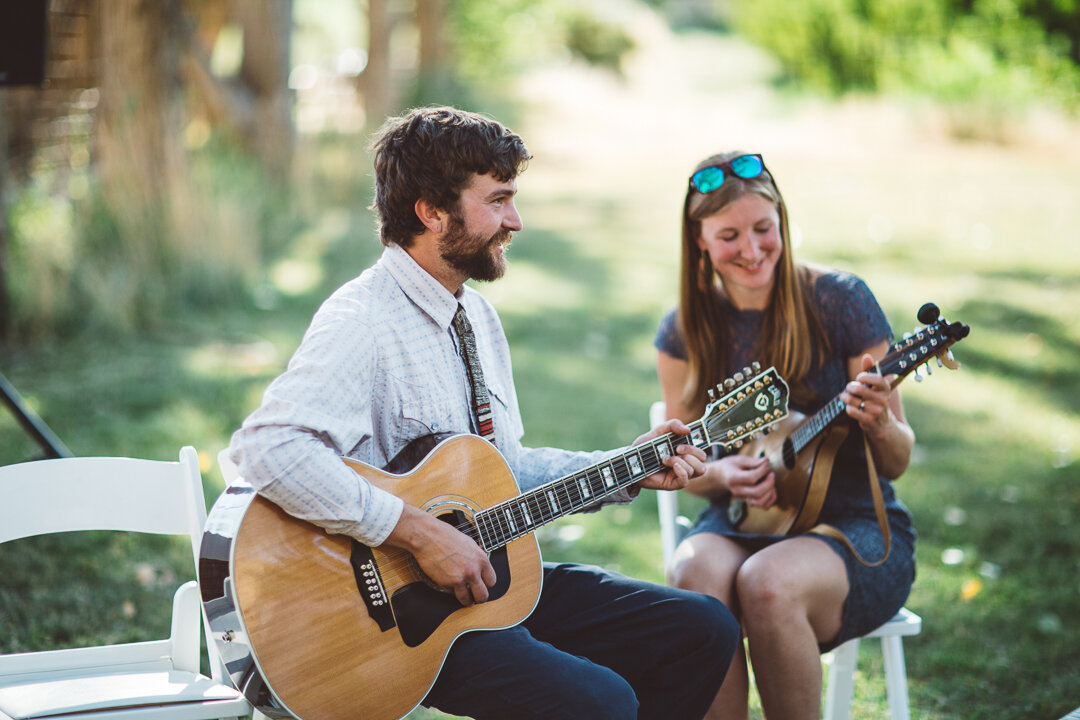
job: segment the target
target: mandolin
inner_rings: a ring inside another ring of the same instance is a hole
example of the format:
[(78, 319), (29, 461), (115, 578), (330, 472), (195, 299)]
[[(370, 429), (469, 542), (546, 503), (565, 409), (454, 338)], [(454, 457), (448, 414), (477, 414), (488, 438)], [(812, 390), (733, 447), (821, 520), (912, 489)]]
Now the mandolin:
[[(777, 501), (768, 508), (751, 506), (741, 499), (733, 499), (728, 506), (729, 519), (738, 531), (753, 534), (795, 534), (808, 531), (815, 524), (823, 502), (835, 454), (847, 436), (848, 424), (833, 422), (846, 411), (839, 394), (811, 417), (793, 411), (766, 436), (762, 436), (742, 448), (743, 453), (769, 458), (775, 476)], [(936, 358), (939, 365), (958, 370), (959, 364), (952, 356), (951, 347), (969, 334), (969, 326), (956, 322), (948, 322), (934, 303), (926, 303), (917, 312), (918, 320), (924, 324), (893, 345), (875, 370), (883, 376), (894, 376), (893, 387), (914, 372), (917, 381), (923, 380), (917, 371), (922, 365), (930, 375), (930, 361)]]

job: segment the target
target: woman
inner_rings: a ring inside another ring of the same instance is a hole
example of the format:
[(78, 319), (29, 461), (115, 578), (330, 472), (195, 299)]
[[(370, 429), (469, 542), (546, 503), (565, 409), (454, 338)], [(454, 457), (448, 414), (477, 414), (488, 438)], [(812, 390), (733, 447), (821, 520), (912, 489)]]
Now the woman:
[[(668, 415), (688, 421), (701, 417), (708, 389), (753, 361), (775, 367), (791, 388), (790, 408), (808, 416), (836, 397), (846, 405), (836, 423), (851, 422), (852, 431), (839, 449), (819, 521), (838, 527), (866, 562), (878, 560), (886, 549), (870, 494), (864, 435), (876, 466), (890, 527), (891, 550), (883, 564), (872, 567), (860, 562), (840, 540), (815, 533), (773, 536), (738, 533), (726, 513), (730, 501), (737, 498), (752, 507), (768, 508), (777, 501), (776, 478), (767, 459), (739, 453), (708, 462), (706, 473), (690, 483), (690, 491), (712, 501), (674, 555), (668, 578), (673, 585), (717, 596), (740, 618), (765, 715), (770, 719), (817, 718), (820, 714), (822, 682), (820, 654), (885, 622), (904, 604), (914, 578), (914, 534), (908, 512), (897, 500), (890, 483), (907, 469), (914, 441), (899, 395), (873, 367), (887, 352), (892, 332), (879, 304), (863, 281), (849, 273), (794, 262), (786, 206), (760, 155), (733, 152), (708, 157), (692, 173), (684, 204), (680, 305), (663, 319), (656, 335), (659, 377)], [(745, 651), (738, 651), (708, 718), (747, 718), (748, 671)]]

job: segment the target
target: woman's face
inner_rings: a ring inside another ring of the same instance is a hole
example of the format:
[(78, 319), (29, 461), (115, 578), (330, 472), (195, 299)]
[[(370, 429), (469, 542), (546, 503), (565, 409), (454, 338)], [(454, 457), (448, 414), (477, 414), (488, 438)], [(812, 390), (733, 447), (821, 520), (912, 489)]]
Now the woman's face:
[(775, 278), (775, 269), (782, 252), (779, 214), (773, 202), (759, 194), (746, 194), (719, 212), (701, 220), (701, 233), (697, 240), (699, 248), (708, 252), (714, 269), (721, 277), (728, 296), (735, 306), (741, 309), (762, 309), (766, 307)]

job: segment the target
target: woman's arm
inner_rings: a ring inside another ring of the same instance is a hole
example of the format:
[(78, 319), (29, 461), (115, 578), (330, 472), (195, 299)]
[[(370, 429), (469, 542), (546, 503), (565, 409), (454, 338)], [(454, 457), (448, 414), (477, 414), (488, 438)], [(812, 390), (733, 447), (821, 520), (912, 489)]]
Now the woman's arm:
[(914, 443), (914, 432), (906, 420), (899, 391), (891, 388), (891, 378), (884, 378), (874, 370), (876, 363), (885, 357), (889, 347), (886, 340), (847, 360), (849, 382), (841, 396), (846, 405), (846, 413), (858, 422), (866, 435), (877, 470), (882, 476), (892, 479), (898, 478), (908, 468)]

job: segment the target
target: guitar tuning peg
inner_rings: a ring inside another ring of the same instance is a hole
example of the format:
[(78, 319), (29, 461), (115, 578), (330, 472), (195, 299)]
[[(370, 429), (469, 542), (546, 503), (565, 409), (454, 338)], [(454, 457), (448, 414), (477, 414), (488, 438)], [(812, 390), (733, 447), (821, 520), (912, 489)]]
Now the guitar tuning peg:
[(736, 372), (733, 377), (736, 382), (741, 383), (745, 380), (745, 377), (742, 372)]
[(749, 377), (753, 375), (754, 373), (751, 367), (747, 366), (745, 367), (744, 367), (742, 371), (744, 375), (744, 376)]
[(724, 390), (730, 390), (734, 388), (736, 383), (734, 379), (729, 378), (724, 381)]
[(930, 363), (927, 363), (923, 366), (926, 370), (927, 377), (928, 376), (932, 375), (932, 371)]
[(755, 374), (759, 373), (761, 370), (761, 366), (759, 362), (754, 360), (751, 364), (752, 369)]
[(707, 391), (708, 399), (709, 397), (709, 402), (713, 402), (716, 398), (716, 394), (713, 388), (709, 388)]
[(922, 382), (924, 378), (923, 377), (920, 373), (918, 368), (916, 368), (913, 372), (913, 376), (915, 381), (918, 382)]

